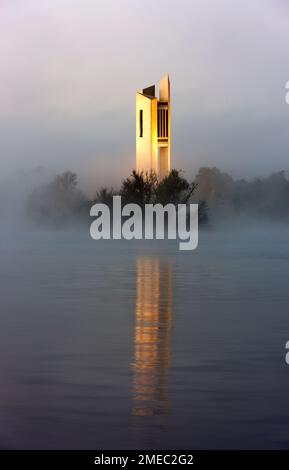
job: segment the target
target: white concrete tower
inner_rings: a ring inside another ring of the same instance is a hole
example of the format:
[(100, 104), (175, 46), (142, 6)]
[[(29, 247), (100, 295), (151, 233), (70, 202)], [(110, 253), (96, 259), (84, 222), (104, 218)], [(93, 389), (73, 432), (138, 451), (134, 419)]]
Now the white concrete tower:
[(136, 170), (146, 172), (154, 171), (160, 178), (164, 178), (171, 170), (170, 153), (170, 83), (169, 76), (165, 75), (161, 80), (159, 84), (159, 100), (155, 95), (155, 87), (154, 85), (144, 89), (136, 94)]

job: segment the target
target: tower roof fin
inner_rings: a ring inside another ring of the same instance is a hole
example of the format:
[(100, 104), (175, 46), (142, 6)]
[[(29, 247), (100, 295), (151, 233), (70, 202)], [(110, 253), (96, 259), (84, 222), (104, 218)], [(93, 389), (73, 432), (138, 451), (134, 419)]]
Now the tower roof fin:
[(155, 97), (155, 85), (153, 85), (143, 89), (142, 92), (143, 94), (153, 98)]

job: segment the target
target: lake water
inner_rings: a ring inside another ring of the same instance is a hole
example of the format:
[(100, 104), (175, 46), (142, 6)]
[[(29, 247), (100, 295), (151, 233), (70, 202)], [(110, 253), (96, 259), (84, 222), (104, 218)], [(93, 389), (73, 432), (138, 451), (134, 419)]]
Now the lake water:
[(59, 449), (124, 449), (289, 448), (289, 367), (285, 361), (285, 345), (289, 337), (289, 228), (264, 228), (201, 232), (198, 250), (191, 252), (179, 252), (177, 242), (98, 242), (91, 240), (86, 232), (21, 231), (1, 233), (0, 293), (1, 297), (0, 330), (0, 448)]

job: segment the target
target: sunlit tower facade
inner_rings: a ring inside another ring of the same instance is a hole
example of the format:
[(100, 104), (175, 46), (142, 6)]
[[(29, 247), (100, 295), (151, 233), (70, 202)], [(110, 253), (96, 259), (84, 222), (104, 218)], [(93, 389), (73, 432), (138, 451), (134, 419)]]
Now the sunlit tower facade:
[(171, 141), (170, 137), (171, 117), (170, 88), (170, 83), (169, 76), (165, 75), (159, 82), (159, 99), (155, 95), (155, 84), (136, 93), (136, 170), (139, 172), (155, 172), (160, 178), (164, 178), (171, 170), (171, 154), (170, 149)]

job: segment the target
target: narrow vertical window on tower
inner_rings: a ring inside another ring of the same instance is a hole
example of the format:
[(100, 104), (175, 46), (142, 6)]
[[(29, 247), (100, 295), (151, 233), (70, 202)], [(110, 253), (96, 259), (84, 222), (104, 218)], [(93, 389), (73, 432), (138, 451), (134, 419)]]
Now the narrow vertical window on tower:
[(140, 110), (139, 115), (139, 119), (140, 133), (140, 137), (143, 137), (143, 110)]

